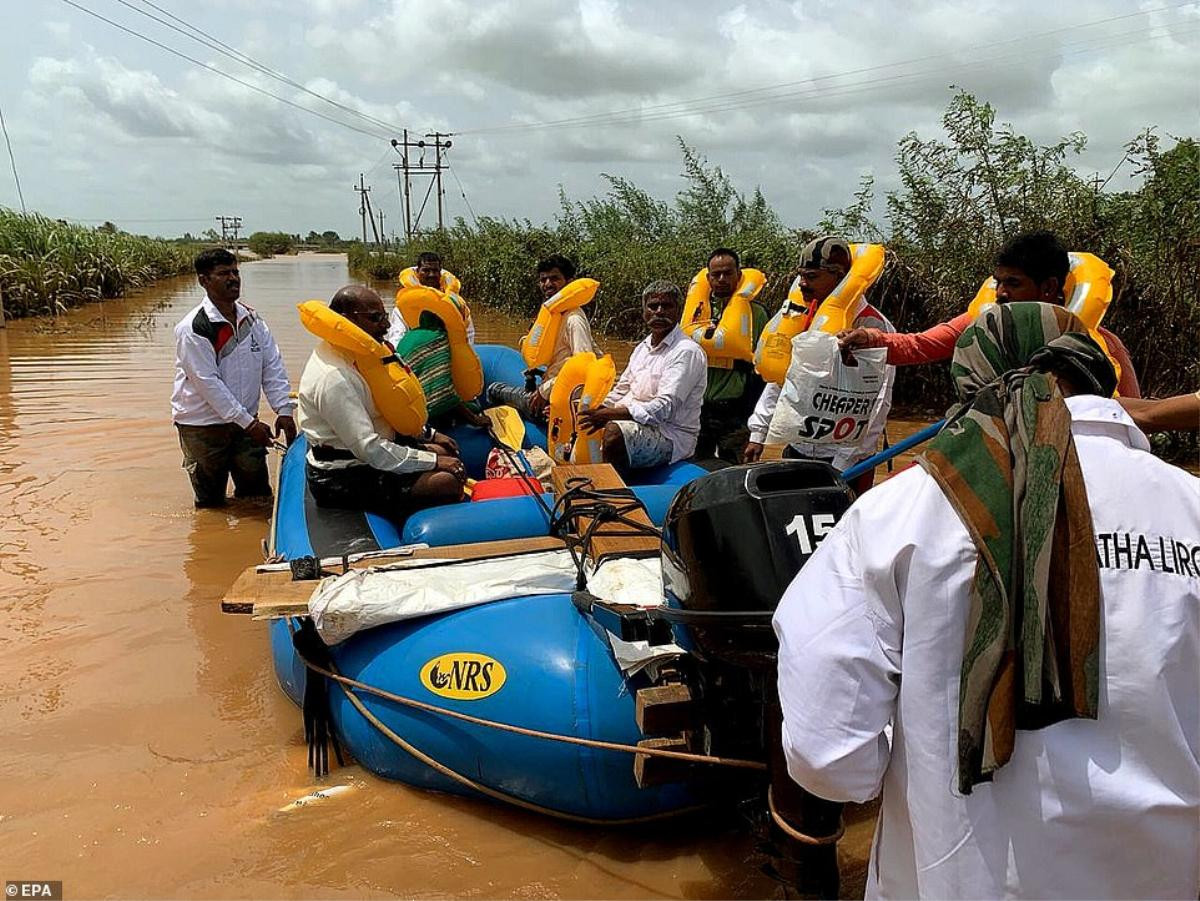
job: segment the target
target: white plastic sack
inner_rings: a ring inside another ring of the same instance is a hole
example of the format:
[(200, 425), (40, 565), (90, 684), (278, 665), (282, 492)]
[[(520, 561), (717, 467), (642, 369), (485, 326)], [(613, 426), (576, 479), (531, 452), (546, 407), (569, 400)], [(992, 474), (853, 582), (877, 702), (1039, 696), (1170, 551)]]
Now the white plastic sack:
[(801, 445), (857, 445), (869, 425), (886, 376), (886, 347), (854, 351), (855, 366), (846, 365), (842, 360), (836, 337), (824, 332), (806, 332), (792, 339), (792, 358), (768, 432), (767, 442)]

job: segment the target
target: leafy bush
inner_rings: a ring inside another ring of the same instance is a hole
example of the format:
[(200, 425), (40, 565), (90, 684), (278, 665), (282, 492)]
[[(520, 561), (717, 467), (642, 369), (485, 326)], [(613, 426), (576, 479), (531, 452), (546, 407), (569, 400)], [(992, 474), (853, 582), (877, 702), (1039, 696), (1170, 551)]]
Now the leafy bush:
[(279, 254), (286, 254), (292, 251), (295, 241), (295, 236), (280, 232), (260, 232), (252, 233), (247, 239), (247, 246), (252, 252), (261, 257), (269, 257)]

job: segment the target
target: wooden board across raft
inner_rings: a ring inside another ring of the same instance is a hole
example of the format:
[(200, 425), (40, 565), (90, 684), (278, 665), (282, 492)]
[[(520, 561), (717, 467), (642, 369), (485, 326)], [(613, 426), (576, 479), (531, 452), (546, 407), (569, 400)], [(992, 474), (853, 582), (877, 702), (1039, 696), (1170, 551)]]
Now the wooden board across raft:
[[(319, 584), (318, 580), (293, 581), (289, 567), (283, 565), (253, 565), (241, 573), (222, 599), (221, 608), (225, 613), (248, 614), (257, 619), (308, 615), (309, 598)], [(414, 548), (390, 554), (385, 551), (349, 558), (348, 568), (364, 569), (417, 560), (475, 560), (560, 549), (567, 546), (562, 538), (546, 536), (423, 548)], [(658, 538), (638, 533), (621, 523), (605, 523), (594, 535), (591, 543), (592, 557), (597, 560), (612, 556), (645, 556), (658, 551)], [(626, 487), (618, 473), (608, 464), (559, 464), (553, 471), (554, 494), (561, 495), (570, 479), (586, 477), (594, 489), (621, 489)], [(322, 569), (335, 573), (343, 571), (340, 557), (322, 560)], [(644, 510), (640, 509), (628, 514), (631, 520), (652, 525)], [(586, 529), (591, 520), (581, 516), (576, 532)]]
[[(249, 614), (256, 619), (308, 615), (308, 601), (320, 581), (314, 580), (293, 581), (289, 568), (265, 568), (261, 565), (249, 567), (240, 574), (221, 601), (221, 610), (226, 613)], [(375, 554), (349, 562), (350, 569), (364, 569), (415, 560), (473, 560), (560, 549), (566, 546), (563, 540), (548, 536), (413, 549), (403, 554)], [(340, 558), (329, 558), (323, 562), (323, 568), (334, 573), (343, 571)]]

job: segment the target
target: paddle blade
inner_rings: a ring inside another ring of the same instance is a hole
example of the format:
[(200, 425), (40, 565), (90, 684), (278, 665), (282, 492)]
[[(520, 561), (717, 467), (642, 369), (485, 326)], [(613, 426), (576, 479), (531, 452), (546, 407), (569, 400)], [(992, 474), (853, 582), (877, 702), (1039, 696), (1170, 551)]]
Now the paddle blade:
[(510, 406), (499, 406), (484, 410), (485, 415), (491, 420), (493, 431), (497, 439), (505, 446), (513, 450), (521, 450), (525, 434), (525, 423), (516, 409)]

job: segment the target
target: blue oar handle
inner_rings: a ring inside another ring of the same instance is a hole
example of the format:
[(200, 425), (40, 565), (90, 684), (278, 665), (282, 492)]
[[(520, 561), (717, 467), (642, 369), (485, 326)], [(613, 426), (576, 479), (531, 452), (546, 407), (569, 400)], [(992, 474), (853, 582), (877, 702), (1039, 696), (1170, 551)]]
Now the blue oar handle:
[(934, 437), (944, 425), (947, 420), (943, 419), (930, 425), (911, 435), (885, 450), (866, 459), (846, 469), (841, 475), (842, 479), (848, 483), (879, 465), (917, 445)]

